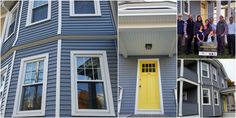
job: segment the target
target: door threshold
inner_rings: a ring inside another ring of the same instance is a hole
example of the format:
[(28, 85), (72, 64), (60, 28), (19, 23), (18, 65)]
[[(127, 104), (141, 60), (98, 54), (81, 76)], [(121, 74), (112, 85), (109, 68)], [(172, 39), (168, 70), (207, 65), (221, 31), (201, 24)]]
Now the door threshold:
[(137, 110), (135, 114), (163, 114), (161, 110)]

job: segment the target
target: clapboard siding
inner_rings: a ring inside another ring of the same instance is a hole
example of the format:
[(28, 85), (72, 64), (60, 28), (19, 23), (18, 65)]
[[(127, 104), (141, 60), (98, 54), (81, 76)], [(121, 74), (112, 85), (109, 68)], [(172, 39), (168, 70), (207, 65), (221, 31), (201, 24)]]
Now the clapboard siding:
[[(16, 19), (17, 17), (15, 25), (14, 34), (6, 40), (5, 38), (6, 41), (2, 44), (1, 50), (1, 54), (7, 53), (6, 52), (10, 49), (11, 49), (12, 46), (15, 40), (17, 32), (19, 18), (21, 3), (23, 2), (19, 1), (18, 5)], [(6, 31), (5, 32), (6, 34)]]
[(57, 35), (58, 23), (58, 1), (52, 1), (51, 8), (51, 19), (48, 21), (43, 22), (41, 23), (26, 27), (26, 23), (28, 10), (28, 1), (24, 1), (23, 3), (23, 7), (21, 17), (20, 27), (19, 36), (17, 40), (16, 45), (20, 45), (31, 42), (44, 39), (47, 38)]
[(4, 103), (6, 100), (6, 96), (8, 85), (10, 73), (12, 60), (13, 56), (13, 54), (9, 55), (8, 57), (1, 61), (1, 69), (2, 69), (7, 66), (9, 67), (7, 68), (6, 69), (7, 73), (7, 77), (6, 78), (4, 87), (3, 92), (3, 97), (1, 102), (0, 100), (1, 104), (0, 109), (1, 107), (0, 111), (2, 111), (3, 113)]
[[(123, 92), (121, 108), (121, 115), (125, 115), (134, 114), (135, 106), (136, 87), (137, 73), (137, 69), (138, 59), (143, 57), (139, 57), (125, 58), (121, 56), (119, 58), (119, 86), (123, 87)], [(175, 116), (176, 114), (176, 106), (175, 99), (174, 90), (176, 86), (176, 58), (174, 57), (170, 58), (166, 57), (159, 57), (160, 65), (161, 78), (162, 86), (163, 101), (164, 109), (164, 115), (167, 116)], [(159, 58), (157, 57), (149, 57), (152, 58)]]
[(17, 50), (16, 53), (13, 69), (12, 75), (8, 97), (5, 117), (11, 117), (13, 112), (14, 102), (16, 96), (16, 92), (18, 79), (20, 68), (21, 59), (27, 57), (36, 55), (40, 54), (49, 53), (48, 68), (47, 86), (46, 104), (46, 108), (45, 112), (46, 116), (51, 117), (55, 116), (55, 100), (56, 82), (56, 70), (57, 46), (57, 42), (52, 42), (45, 44), (36, 46), (34, 47)]
[(101, 14), (102, 14), (101, 16), (85, 17), (74, 17), (70, 16), (70, 9), (69, 5), (70, 5), (69, 1), (63, 1), (62, 4), (62, 34), (69, 35), (67, 34), (74, 35), (112, 35), (116, 34), (116, 29), (114, 23), (113, 17), (111, 9), (110, 2), (106, 0), (107, 1), (102, 0), (104, 1), (100, 1)]
[(107, 52), (108, 65), (109, 69), (110, 78), (112, 90), (113, 99), (114, 103), (115, 111), (116, 114), (117, 108), (117, 55), (116, 44), (116, 40), (110, 39), (112, 40), (104, 40), (100, 39), (96, 40), (78, 40), (74, 39), (76, 40), (62, 40), (61, 57), (61, 83), (60, 88), (61, 88), (60, 92), (61, 96), (60, 101), (60, 113), (61, 117), (71, 117), (71, 78), (70, 61), (70, 51), (89, 50), (103, 50)]

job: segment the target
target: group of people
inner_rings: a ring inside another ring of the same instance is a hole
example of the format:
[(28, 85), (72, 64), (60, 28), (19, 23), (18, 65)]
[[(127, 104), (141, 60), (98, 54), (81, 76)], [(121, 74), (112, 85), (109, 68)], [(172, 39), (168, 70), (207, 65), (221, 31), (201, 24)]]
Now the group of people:
[[(185, 21), (182, 20), (182, 16), (180, 15), (179, 15), (177, 20), (178, 46), (178, 51), (180, 54), (183, 53), (189, 54), (193, 53), (197, 55), (199, 51), (199, 47), (202, 42), (215, 42), (217, 45), (217, 49), (218, 55), (220, 55), (224, 54), (225, 37), (227, 38), (228, 51), (229, 55), (235, 56), (235, 23), (234, 18), (232, 15), (229, 19), (229, 23), (227, 24), (223, 16), (220, 16), (218, 22), (215, 26), (214, 22), (213, 24), (214, 20), (213, 18), (206, 19), (203, 24), (202, 17), (199, 15), (197, 16), (196, 21), (193, 20), (192, 15), (189, 15), (188, 19)], [(192, 50), (192, 43), (194, 40), (193, 51)]]

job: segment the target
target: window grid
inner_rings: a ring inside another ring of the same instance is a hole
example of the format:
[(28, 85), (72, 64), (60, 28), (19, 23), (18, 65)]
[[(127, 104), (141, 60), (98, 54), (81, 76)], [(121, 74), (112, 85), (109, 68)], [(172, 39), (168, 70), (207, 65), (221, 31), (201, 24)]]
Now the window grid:
[(203, 89), (202, 94), (203, 92), (203, 97), (202, 101), (203, 105), (210, 105), (210, 90), (208, 89)]
[(142, 64), (142, 72), (156, 72), (156, 65), (154, 64)]

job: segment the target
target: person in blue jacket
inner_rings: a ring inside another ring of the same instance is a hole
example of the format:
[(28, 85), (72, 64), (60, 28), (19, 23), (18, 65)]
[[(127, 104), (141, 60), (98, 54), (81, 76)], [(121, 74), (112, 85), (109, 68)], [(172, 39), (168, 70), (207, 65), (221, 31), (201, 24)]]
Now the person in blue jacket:
[(183, 20), (182, 19), (182, 15), (178, 15), (177, 23), (177, 27), (178, 39), (178, 52), (179, 54), (182, 53), (183, 49), (182, 48), (184, 41), (184, 24), (185, 24)]

